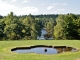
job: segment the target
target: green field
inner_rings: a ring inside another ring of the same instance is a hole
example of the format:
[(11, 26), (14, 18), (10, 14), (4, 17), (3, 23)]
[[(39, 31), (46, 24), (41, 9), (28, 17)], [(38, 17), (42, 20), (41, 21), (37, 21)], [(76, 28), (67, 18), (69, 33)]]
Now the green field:
[(25, 54), (27, 53), (23, 54), (20, 54), (9, 51), (12, 49), (10, 48), (23, 46), (37, 45), (47, 45), (60, 46), (65, 46), (63, 45), (68, 46), (74, 47), (79, 49), (80, 47), (80, 41), (78, 40), (32, 40), (28, 41), (30, 40), (26, 41), (22, 40), (24, 41), (0, 41), (0, 60), (80, 60), (80, 51), (78, 52), (69, 52), (58, 54), (49, 55), (47, 54), (39, 54), (31, 53)]

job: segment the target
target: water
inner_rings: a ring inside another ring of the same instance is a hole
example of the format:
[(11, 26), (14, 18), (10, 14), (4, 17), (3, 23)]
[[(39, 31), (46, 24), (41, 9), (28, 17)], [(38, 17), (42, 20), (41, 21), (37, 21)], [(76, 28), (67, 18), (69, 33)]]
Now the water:
[[(39, 37), (37, 37), (37, 39), (42, 40), (46, 40), (45, 36), (44, 35), (48, 34), (48, 33), (45, 28), (42, 28), (41, 32), (41, 36)], [(47, 38), (50, 40), (54, 39), (51, 37), (52, 38)]]
[(24, 53), (30, 53), (43, 54), (56, 54), (64, 52), (69, 52), (67, 51), (76, 52), (78, 50), (70, 47), (71, 48), (55, 48), (43, 47), (34, 47), (36, 48), (26, 49), (18, 49), (13, 52)]
[(47, 32), (44, 28), (40, 31), (42, 32), (41, 35), (42, 36), (43, 36), (48, 33)]
[(23, 53), (31, 53), (44, 54), (57, 54), (57, 50), (52, 48), (47, 48), (46, 47), (47, 51), (44, 50), (46, 49), (42, 47), (38, 47), (38, 48), (26, 49), (21, 50), (17, 50), (14, 52)]
[(37, 39), (41, 40), (45, 40), (45, 39), (44, 35), (48, 33), (47, 32), (43, 27), (41, 30), (41, 36), (39, 37), (38, 35)]

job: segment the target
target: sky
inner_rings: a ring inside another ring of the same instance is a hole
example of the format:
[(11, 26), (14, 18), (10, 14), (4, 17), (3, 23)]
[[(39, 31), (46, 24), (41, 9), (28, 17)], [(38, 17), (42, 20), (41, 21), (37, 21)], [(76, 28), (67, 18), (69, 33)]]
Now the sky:
[(3, 15), (4, 16), (10, 13), (10, 12), (14, 12), (15, 15), (26, 15), (30, 14), (30, 13), (34, 15), (45, 14), (65, 14), (69, 13), (80, 14), (80, 0), (0, 0), (0, 15)]

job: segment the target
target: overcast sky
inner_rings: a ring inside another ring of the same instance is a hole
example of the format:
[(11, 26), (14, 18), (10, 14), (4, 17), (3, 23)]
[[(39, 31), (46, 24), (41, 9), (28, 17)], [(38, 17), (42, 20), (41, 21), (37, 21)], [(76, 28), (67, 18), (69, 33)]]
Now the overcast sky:
[(14, 12), (14, 14), (19, 15), (26, 15), (27, 14), (28, 15), (30, 13), (35, 15), (42, 14), (64, 14), (71, 13), (80, 14), (80, 0), (0, 0), (0, 15), (4, 15), (2, 16), (6, 15), (11, 12)]

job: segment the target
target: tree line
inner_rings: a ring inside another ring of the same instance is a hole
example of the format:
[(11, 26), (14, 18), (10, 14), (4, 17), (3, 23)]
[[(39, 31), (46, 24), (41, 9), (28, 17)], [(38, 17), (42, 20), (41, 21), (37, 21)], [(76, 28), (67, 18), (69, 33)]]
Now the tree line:
[(80, 38), (80, 15), (78, 14), (50, 14), (46, 15), (48, 14), (42, 15), (44, 14), (38, 15), (30, 15), (32, 14), (27, 15), (17, 16), (12, 12), (11, 12), (6, 16), (1, 16), (0, 14), (0, 40), (37, 40), (37, 37), (41, 35), (41, 30), (44, 26), (45, 27), (48, 33), (49, 34), (45, 35), (48, 39), (48, 37), (53, 37), (56, 41), (56, 39), (58, 40), (62, 39), (64, 40), (68, 39), (72, 40), (74, 39), (79, 40)]

